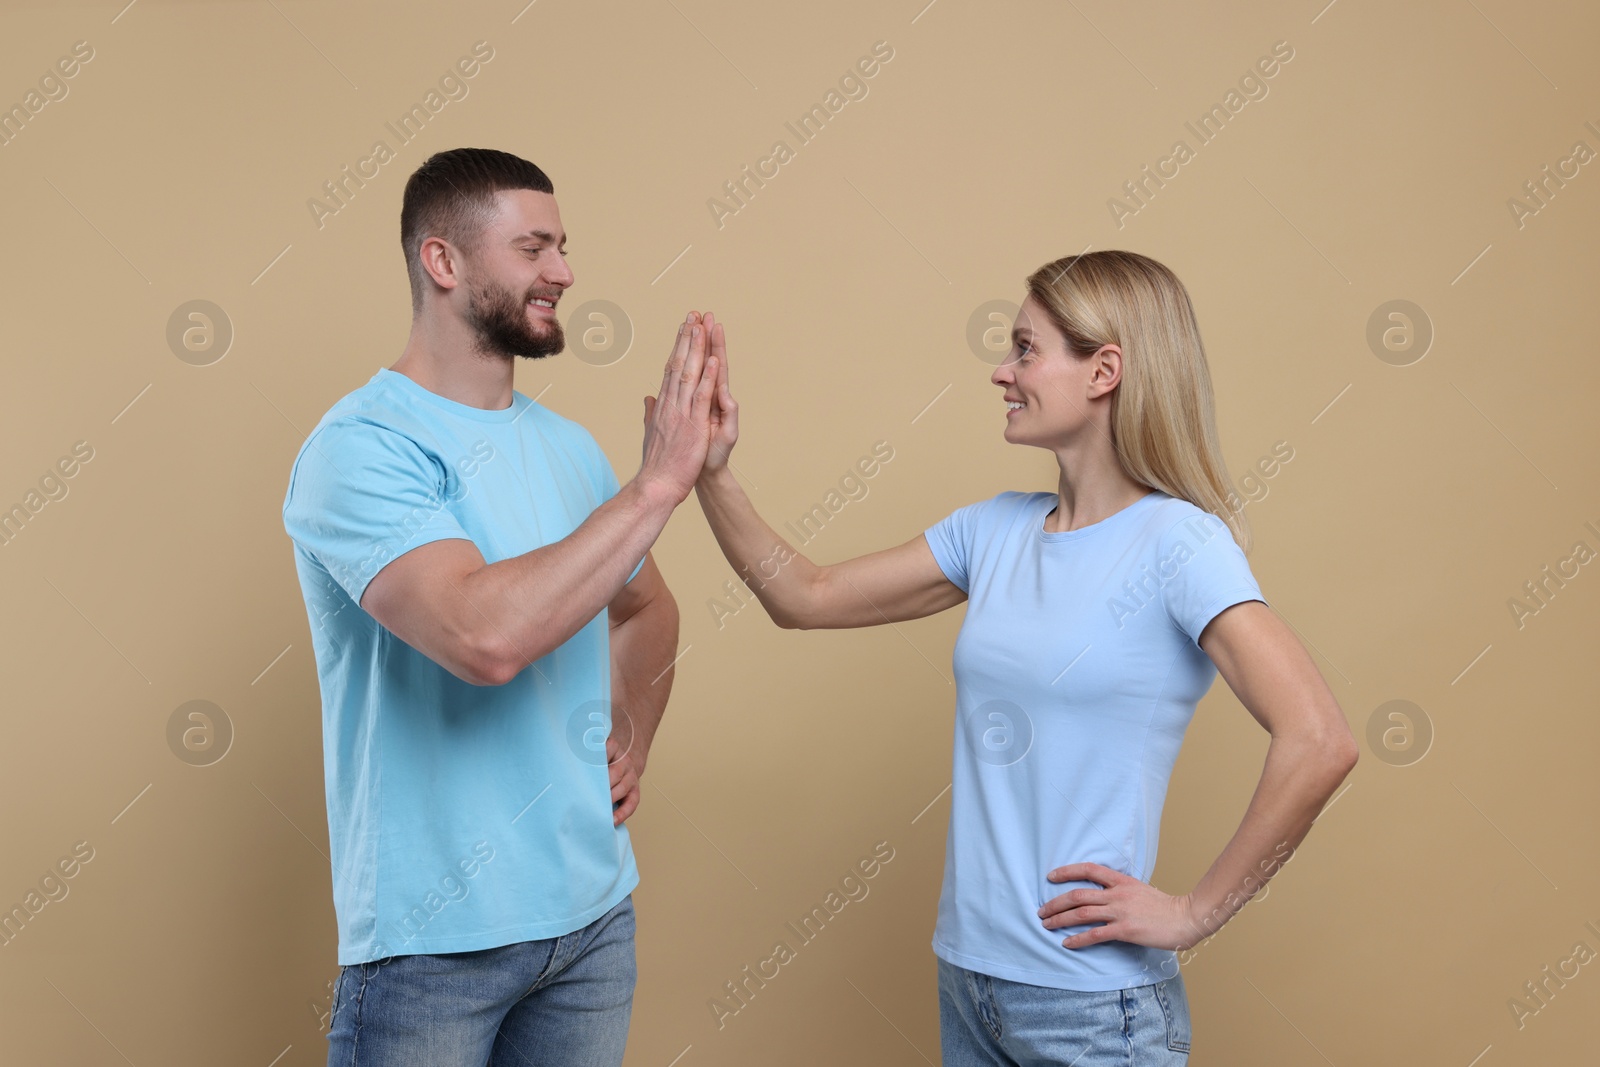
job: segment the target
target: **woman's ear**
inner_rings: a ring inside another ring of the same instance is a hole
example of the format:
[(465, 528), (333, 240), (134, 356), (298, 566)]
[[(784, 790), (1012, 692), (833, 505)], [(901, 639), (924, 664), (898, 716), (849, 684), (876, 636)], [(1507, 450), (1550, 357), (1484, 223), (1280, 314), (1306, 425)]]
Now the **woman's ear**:
[(1102, 345), (1092, 357), (1094, 364), (1089, 384), (1091, 399), (1107, 394), (1121, 382), (1122, 356), (1120, 347), (1114, 344)]

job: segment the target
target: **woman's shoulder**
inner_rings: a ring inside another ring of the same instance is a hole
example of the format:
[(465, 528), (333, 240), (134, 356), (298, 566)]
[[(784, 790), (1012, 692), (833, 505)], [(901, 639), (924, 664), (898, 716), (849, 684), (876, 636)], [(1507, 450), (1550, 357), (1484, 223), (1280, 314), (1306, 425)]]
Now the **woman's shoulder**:
[(1007, 490), (998, 493), (992, 497), (979, 501), (967, 506), (973, 511), (997, 518), (1002, 516), (1024, 512), (1047, 500), (1053, 503), (1058, 498), (1055, 492), (1042, 492)]
[(1218, 516), (1185, 499), (1172, 496), (1157, 489), (1155, 500), (1148, 513), (1146, 528), (1163, 543), (1175, 537), (1187, 537), (1187, 532), (1197, 532), (1205, 539), (1209, 539), (1208, 533), (1227, 530), (1227, 524)]

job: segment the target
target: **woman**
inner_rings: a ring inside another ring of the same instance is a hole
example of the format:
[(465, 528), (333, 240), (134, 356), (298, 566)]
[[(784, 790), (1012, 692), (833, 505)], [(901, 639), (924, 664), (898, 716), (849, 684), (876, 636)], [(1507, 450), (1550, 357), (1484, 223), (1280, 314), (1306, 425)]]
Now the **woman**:
[[(1266, 603), (1243, 555), (1250, 536), (1230, 491), (1215, 431), (1208, 369), (1187, 291), (1166, 266), (1133, 252), (1101, 251), (1056, 260), (1029, 276), (1009, 355), (990, 377), (1007, 402), (1005, 440), (1051, 450), (1061, 468), (1055, 492), (1006, 492), (957, 510), (906, 544), (840, 563), (819, 566), (794, 550), (759, 517), (726, 466), (739, 432), (722, 327), (706, 315), (716, 380), (712, 446), (696, 490), (720, 547), (779, 626), (799, 629), (867, 626), (916, 618), (969, 602), (953, 655), (958, 708), (945, 873), (933, 946), (938, 958), (942, 1049), (946, 1065), (1186, 1063), (1191, 1036), (1187, 1000), (1175, 953), (1216, 932), (1286, 860), (1356, 759), (1356, 744), (1328, 687), (1296, 636)], [(1218, 672), (1272, 737), (1259, 786), (1235, 835), (1192, 891), (1172, 896), (1149, 885), (1168, 780), (1189, 719)]]

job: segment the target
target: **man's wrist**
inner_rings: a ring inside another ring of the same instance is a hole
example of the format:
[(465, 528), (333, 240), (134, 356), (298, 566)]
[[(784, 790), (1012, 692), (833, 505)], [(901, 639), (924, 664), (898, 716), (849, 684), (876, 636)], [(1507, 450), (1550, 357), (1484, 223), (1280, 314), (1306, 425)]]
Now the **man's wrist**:
[(666, 520), (686, 496), (662, 477), (641, 473), (630, 482), (630, 486), (637, 495), (639, 508), (648, 517), (660, 517), (663, 526)]

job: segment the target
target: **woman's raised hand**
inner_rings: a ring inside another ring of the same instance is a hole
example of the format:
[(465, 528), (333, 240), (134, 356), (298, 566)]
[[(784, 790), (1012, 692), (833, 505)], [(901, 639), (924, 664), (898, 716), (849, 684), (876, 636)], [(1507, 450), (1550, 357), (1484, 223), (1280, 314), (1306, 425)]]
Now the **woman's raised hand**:
[(708, 311), (702, 320), (710, 336), (710, 356), (714, 363), (716, 379), (709, 416), (710, 439), (702, 474), (712, 473), (727, 467), (729, 456), (738, 438), (738, 407), (730, 391), (724, 326)]

